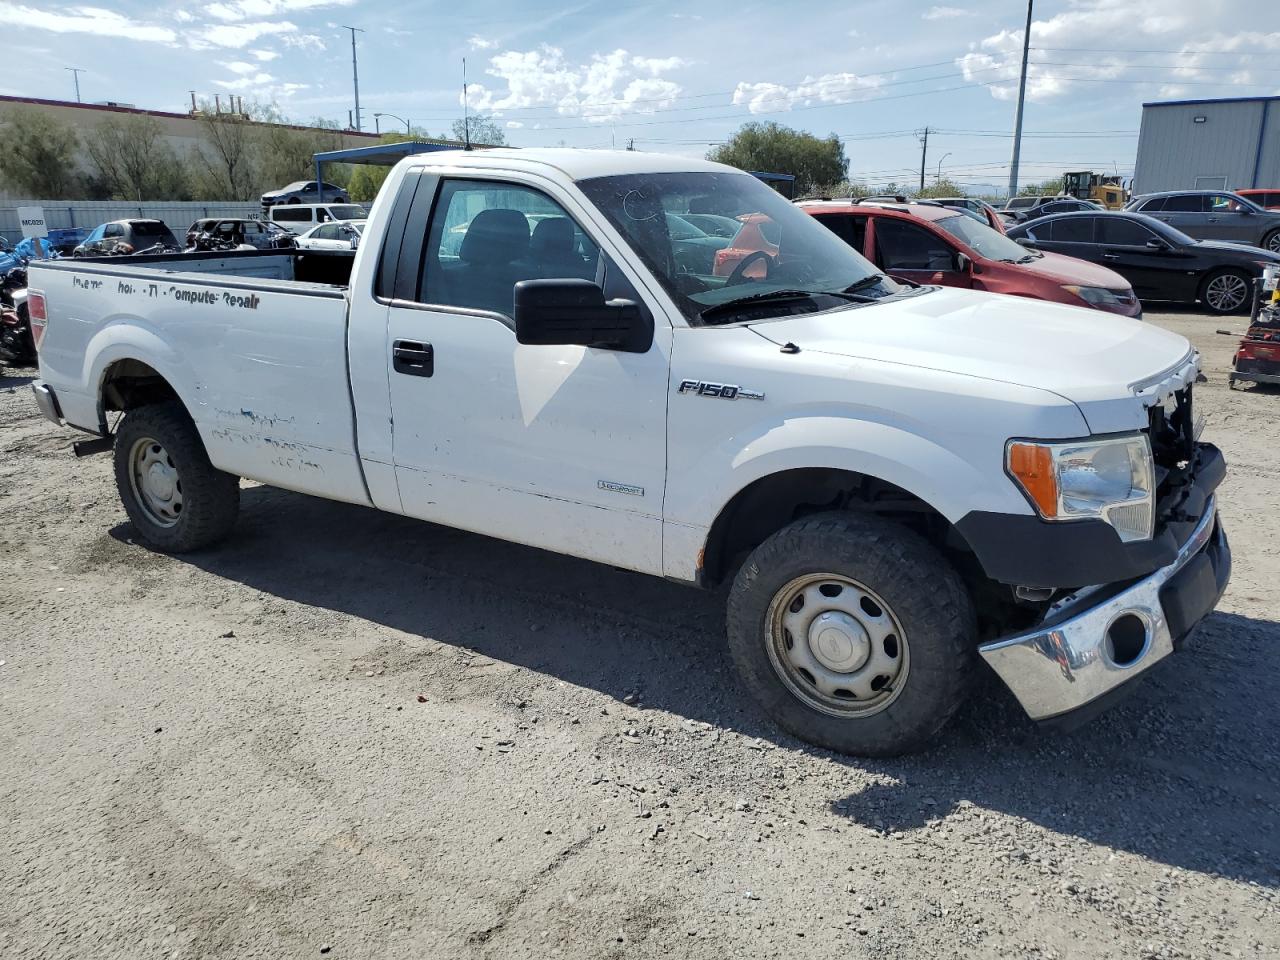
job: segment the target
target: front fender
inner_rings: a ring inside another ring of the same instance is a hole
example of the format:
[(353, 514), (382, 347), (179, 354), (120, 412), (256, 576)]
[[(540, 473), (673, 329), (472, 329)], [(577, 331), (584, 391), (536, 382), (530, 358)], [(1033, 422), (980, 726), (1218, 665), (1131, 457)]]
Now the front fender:
[(1027, 501), (999, 471), (1003, 456), (1003, 437), (992, 442), (990, 450), (973, 450), (967, 459), (928, 438), (889, 424), (833, 415), (817, 415), (760, 424), (754, 435), (737, 434), (706, 452), (699, 463), (669, 480), (666, 517), (674, 522), (706, 529), (738, 492), (764, 477), (799, 468), (829, 468), (865, 474), (896, 485), (924, 501), (953, 523), (974, 509), (1017, 514), (1032, 513)]

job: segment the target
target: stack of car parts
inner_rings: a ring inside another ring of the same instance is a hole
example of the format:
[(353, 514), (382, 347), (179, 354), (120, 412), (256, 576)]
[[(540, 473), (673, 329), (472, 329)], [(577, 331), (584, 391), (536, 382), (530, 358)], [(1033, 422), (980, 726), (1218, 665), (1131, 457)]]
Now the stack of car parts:
[(1280, 384), (1280, 268), (1272, 266), (1267, 268), (1262, 278), (1256, 282), (1254, 305), (1249, 326), (1234, 358), (1233, 370), (1229, 377), (1229, 385), (1233, 387), (1239, 380), (1270, 384)]

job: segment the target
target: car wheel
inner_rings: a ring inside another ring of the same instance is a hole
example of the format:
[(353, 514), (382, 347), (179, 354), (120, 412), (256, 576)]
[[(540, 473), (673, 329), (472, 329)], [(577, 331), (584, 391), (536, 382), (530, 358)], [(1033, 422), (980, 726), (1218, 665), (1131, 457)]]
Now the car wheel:
[(1262, 246), (1271, 252), (1280, 253), (1280, 230), (1274, 230), (1265, 238)]
[(286, 203), (293, 204), (300, 204), (301, 200), (297, 197), (291, 197)]
[(239, 506), (239, 478), (212, 466), (193, 421), (180, 403), (168, 402), (135, 408), (127, 413), (116, 433), (113, 453), (115, 478), (122, 503), (141, 540), (164, 552), (181, 553), (209, 546), (224, 538), (234, 525)]
[(977, 660), (975, 612), (963, 582), (947, 560), (917, 533), (883, 518), (850, 512), (832, 512), (805, 517), (776, 532), (752, 553), (736, 577), (726, 608), (730, 655), (743, 685), (778, 724), (802, 740), (840, 752), (869, 756), (893, 756), (927, 746), (954, 714), (967, 693)]
[(1207, 275), (1201, 285), (1199, 299), (1212, 314), (1229, 314), (1238, 312), (1247, 307), (1251, 292), (1250, 278), (1242, 271), (1231, 269), (1222, 269), (1213, 271)]

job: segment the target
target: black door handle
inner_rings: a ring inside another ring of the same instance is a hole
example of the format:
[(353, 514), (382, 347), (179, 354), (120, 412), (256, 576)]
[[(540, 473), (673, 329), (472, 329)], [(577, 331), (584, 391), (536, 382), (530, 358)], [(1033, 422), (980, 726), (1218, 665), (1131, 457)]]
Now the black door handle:
[(434, 353), (432, 344), (412, 341), (399, 340), (393, 342), (393, 368), (396, 372), (412, 376), (431, 377), (434, 371)]

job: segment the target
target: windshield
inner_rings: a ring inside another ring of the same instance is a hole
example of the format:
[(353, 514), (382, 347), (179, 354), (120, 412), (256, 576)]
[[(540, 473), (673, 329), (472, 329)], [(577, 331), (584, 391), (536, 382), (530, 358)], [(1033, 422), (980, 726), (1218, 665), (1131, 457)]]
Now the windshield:
[(336, 205), (331, 205), (326, 208), (334, 220), (348, 220), (365, 219), (368, 215), (364, 208), (355, 204), (340, 204)]
[[(852, 300), (872, 300), (893, 294), (902, 289), (816, 220), (748, 173), (684, 172), (627, 175), (580, 180), (581, 189), (635, 249), (690, 322), (724, 322), (830, 309)], [(740, 224), (732, 239), (705, 233), (683, 216), (713, 214)], [(847, 292), (857, 284), (857, 297)]]
[(989, 259), (1013, 262), (1027, 259), (1031, 256), (1028, 250), (984, 223), (970, 217), (958, 215), (934, 221), (935, 225), (942, 229), (981, 256)]

